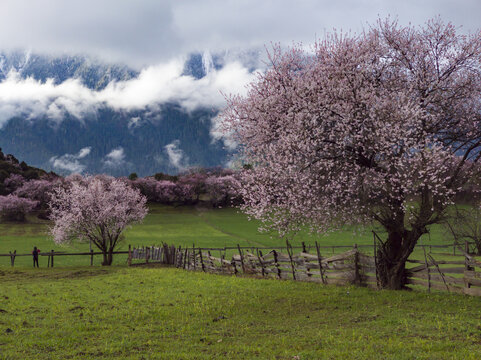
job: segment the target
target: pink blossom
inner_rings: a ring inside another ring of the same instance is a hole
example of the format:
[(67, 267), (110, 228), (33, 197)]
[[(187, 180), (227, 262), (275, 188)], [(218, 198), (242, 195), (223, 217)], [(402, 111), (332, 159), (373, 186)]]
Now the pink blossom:
[(25, 215), (30, 212), (34, 209), (38, 202), (28, 199), (21, 198), (15, 195), (10, 194), (6, 196), (0, 196), (0, 213), (3, 218), (7, 220), (20, 221), (25, 221)]
[(60, 187), (55, 190), (50, 203), (51, 217), (54, 223), (51, 232), (56, 243), (63, 243), (73, 241), (90, 241), (104, 253), (104, 265), (110, 265), (112, 261), (112, 253), (121, 239), (122, 232), (133, 223), (141, 221), (147, 213), (146, 198), (137, 190), (130, 187), (120, 180), (105, 176), (98, 176), (73, 179), (69, 187)]

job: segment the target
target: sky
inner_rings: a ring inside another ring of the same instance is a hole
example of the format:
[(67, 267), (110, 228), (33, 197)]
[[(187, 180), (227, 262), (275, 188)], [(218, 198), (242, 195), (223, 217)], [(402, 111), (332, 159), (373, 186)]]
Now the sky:
[(89, 54), (109, 61), (122, 62), (140, 68), (161, 63), (194, 51), (216, 51), (234, 48), (245, 48), (260, 47), (275, 42), (287, 43), (298, 42), (312, 43), (314, 39), (334, 29), (360, 31), (376, 21), (378, 17), (392, 16), (398, 18), (401, 23), (423, 24), (427, 19), (439, 15), (445, 20), (463, 27), (463, 31), (473, 31), (481, 26), (481, 0), (275, 0), (46, 0), (0, 0), (0, 49), (30, 49), (37, 52), (54, 53), (72, 53)]

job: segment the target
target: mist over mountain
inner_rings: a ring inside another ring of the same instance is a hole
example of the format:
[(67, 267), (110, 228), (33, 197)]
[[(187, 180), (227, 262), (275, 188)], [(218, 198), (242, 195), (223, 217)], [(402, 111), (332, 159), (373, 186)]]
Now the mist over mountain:
[(11, 153), (34, 166), (64, 174), (75, 172), (90, 173), (106, 173), (118, 176), (136, 172), (141, 176), (161, 172), (176, 173), (192, 166), (212, 167), (228, 165), (234, 149), (226, 144), (214, 128), (215, 118), (225, 102), (223, 93), (236, 92), (252, 79), (259, 62), (258, 52), (238, 54), (193, 54), (186, 58), (136, 71), (123, 64), (108, 64), (83, 56), (67, 56), (55, 57), (22, 52), (0, 53), (0, 145), (6, 153)]

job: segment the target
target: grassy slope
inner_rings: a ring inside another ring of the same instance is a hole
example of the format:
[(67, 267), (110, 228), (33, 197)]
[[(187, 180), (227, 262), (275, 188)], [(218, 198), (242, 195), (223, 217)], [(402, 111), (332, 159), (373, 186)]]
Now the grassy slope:
[(0, 359), (247, 359), (479, 359), (481, 355), (481, 298), (435, 293), (376, 291), (360, 288), (338, 287), (288, 281), (262, 280), (193, 273), (175, 269), (119, 268), (104, 269), (92, 268), (2, 270), (0, 277)]

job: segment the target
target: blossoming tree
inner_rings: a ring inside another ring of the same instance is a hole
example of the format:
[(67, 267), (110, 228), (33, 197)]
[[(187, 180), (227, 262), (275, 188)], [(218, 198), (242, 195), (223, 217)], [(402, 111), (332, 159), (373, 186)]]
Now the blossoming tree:
[(53, 194), (50, 202), (51, 218), (55, 225), (50, 229), (56, 243), (63, 243), (75, 240), (82, 241), (90, 241), (103, 252), (103, 265), (111, 265), (113, 253), (121, 238), (123, 230), (131, 224), (142, 220), (148, 212), (146, 205), (146, 198), (137, 190), (132, 188), (120, 180), (105, 176), (99, 176), (80, 179), (72, 179), (71, 185), (57, 188)]
[(11, 221), (18, 221), (22, 222), (26, 220), (26, 214), (30, 212), (37, 206), (38, 202), (33, 200), (22, 198), (15, 195), (10, 194), (6, 196), (0, 196), (0, 214), (3, 219)]
[(251, 84), (246, 97), (234, 96), (228, 99), (228, 107), (223, 115), (225, 129), (239, 142), (244, 161), (251, 165), (242, 177), (245, 208), (251, 214), (263, 220), (266, 226), (275, 228), (283, 233), (305, 227), (321, 231), (355, 220), (361, 222), (372, 220), (382, 225), (388, 234), (378, 249), (378, 272), (383, 288), (400, 289), (405, 285), (405, 263), (420, 237), (429, 231), (429, 225), (442, 221), (447, 206), (464, 183), (475, 175), (475, 165), (481, 156), (481, 33), (460, 36), (453, 26), (435, 18), (421, 28), (399, 26), (395, 21), (381, 21), (360, 35), (333, 34), (315, 45), (314, 52), (306, 53), (301, 46), (283, 50), (276, 46), (270, 56), (272, 67)]

